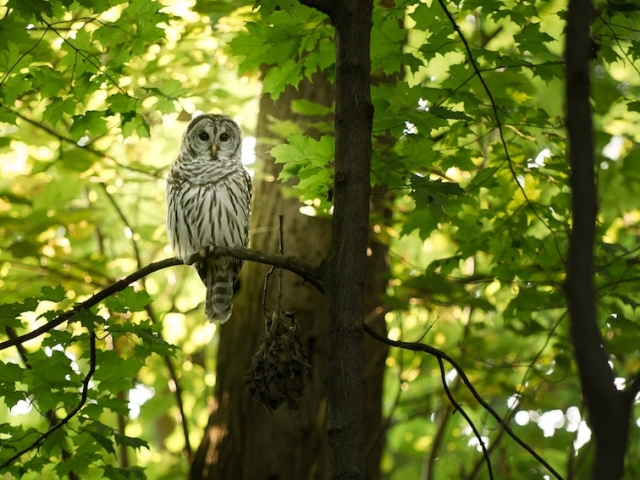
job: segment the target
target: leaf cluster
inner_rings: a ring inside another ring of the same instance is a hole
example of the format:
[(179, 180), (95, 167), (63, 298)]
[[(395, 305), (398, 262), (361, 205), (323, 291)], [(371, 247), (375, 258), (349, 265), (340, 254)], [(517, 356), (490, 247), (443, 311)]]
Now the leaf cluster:
[[(517, 413), (522, 434), (545, 453), (556, 469), (576, 472), (584, 468), (588, 447), (579, 450), (580, 461), (564, 466), (566, 445), (576, 440), (579, 421), (567, 413), (582, 406), (568, 335), (562, 287), (571, 218), (563, 111), (564, 68), (562, 59), (565, 7), (557, 2), (376, 2), (372, 32), (372, 98), (375, 108), (371, 184), (387, 215), (374, 211), (371, 218), (375, 239), (389, 246), (391, 254), (390, 286), (385, 301), (396, 313), (386, 315), (392, 338), (421, 338), (460, 359), (474, 384), (502, 410), (512, 424)], [(598, 227), (595, 275), (603, 330), (615, 368), (622, 379), (637, 371), (635, 310), (638, 300), (632, 289), (637, 273), (635, 228), (638, 206), (634, 168), (638, 85), (636, 9), (612, 5), (597, 10), (593, 27), (593, 97), (601, 222)], [(388, 448), (383, 467), (392, 479), (423, 476), (425, 465), (445, 478), (475, 478), (483, 464), (478, 452), (468, 447), (473, 436), (464, 419), (447, 418), (448, 401), (432, 361), (415, 354), (397, 352), (388, 359), (387, 408), (395, 426), (388, 431)], [(281, 181), (299, 181), (295, 195), (328, 213), (331, 205), (331, 176), (321, 169), (333, 159), (315, 139), (285, 135), (284, 142), (270, 151), (283, 168)], [(449, 388), (464, 399), (465, 408), (490, 445), (508, 452), (498, 468), (508, 471), (549, 473), (507, 441), (483, 416), (482, 409), (456, 387), (455, 380)], [(550, 439), (542, 435), (545, 412), (561, 410), (563, 419)], [(295, 87), (278, 68), (293, 68), (290, 57), (267, 70)], [(278, 38), (280, 24), (274, 20), (262, 33), (262, 38)], [(446, 438), (447, 460), (440, 456), (442, 438)], [(324, 68), (331, 79), (332, 65)], [(300, 71), (304, 59), (296, 58)]]

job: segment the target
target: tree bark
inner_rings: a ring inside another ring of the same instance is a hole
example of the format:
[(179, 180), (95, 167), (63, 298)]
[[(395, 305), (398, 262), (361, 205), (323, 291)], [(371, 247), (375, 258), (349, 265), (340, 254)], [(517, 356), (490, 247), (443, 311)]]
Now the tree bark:
[(630, 392), (619, 391), (614, 384), (614, 375), (597, 318), (593, 280), (593, 258), (596, 232), (597, 200), (593, 130), (590, 101), (590, 71), (591, 41), (589, 29), (593, 6), (590, 0), (570, 0), (567, 19), (565, 60), (566, 58), (566, 100), (569, 147), (570, 183), (572, 190), (572, 216), (573, 222), (570, 238), (565, 288), (569, 312), (571, 337), (590, 424), (595, 442), (595, 461), (592, 471), (592, 478), (599, 480), (623, 478), (624, 459), (627, 446), (631, 406), (633, 399)]
[[(251, 396), (243, 384), (243, 372), (248, 369), (264, 332), (262, 305), (263, 281), (269, 267), (246, 261), (240, 276), (241, 286), (235, 297), (233, 318), (221, 328), (218, 355), (214, 406), (201, 444), (198, 449), (191, 467), (191, 479), (196, 480), (318, 480), (327, 478), (326, 394), (327, 316), (326, 299), (309, 284), (302, 285), (299, 277), (285, 272), (283, 309), (296, 312), (311, 367), (300, 409), (293, 411), (282, 405), (272, 416)], [(325, 257), (331, 243), (331, 222), (326, 219), (308, 217), (299, 213), (298, 199), (284, 199), (281, 186), (276, 180), (280, 169), (267, 153), (276, 143), (284, 141), (271, 131), (271, 118), (304, 122), (306, 118), (293, 115), (290, 108), (292, 99), (303, 98), (330, 106), (334, 99), (334, 89), (322, 75), (315, 75), (312, 82), (302, 81), (298, 90), (289, 87), (275, 103), (266, 95), (261, 100), (256, 135), (258, 139), (257, 156), (261, 166), (254, 180), (254, 196), (250, 247), (277, 253), (279, 246), (278, 215), (284, 215), (285, 253), (317, 265)], [(367, 377), (366, 416), (371, 448), (366, 462), (372, 480), (378, 479), (380, 458), (384, 437), (380, 437), (382, 380), (387, 346), (372, 341), (367, 352), (370, 366)], [(386, 269), (386, 246), (379, 245), (372, 249), (367, 296), (367, 308), (378, 306), (386, 284), (380, 272)], [(275, 310), (276, 300), (271, 291), (267, 306)], [(384, 318), (375, 320), (378, 331), (384, 331)], [(275, 274), (271, 282), (274, 286), (277, 282)]]
[(363, 314), (369, 229), (370, 167), (371, 162), (373, 109), (370, 96), (370, 34), (372, 22), (373, 0), (335, 0), (315, 5), (329, 14), (336, 31), (336, 78), (335, 157), (333, 235), (331, 249), (325, 265), (324, 279), (329, 309), (328, 332), (327, 394), (329, 449), (329, 479), (334, 480), (362, 480), (366, 478), (364, 411), (365, 387)]

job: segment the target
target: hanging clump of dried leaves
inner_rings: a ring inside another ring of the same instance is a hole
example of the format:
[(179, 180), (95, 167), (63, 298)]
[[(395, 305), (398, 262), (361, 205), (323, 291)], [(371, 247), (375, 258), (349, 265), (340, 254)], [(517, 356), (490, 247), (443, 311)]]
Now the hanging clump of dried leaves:
[(280, 311), (275, 312), (265, 319), (266, 333), (257, 352), (252, 359), (252, 366), (244, 375), (244, 381), (253, 397), (267, 408), (271, 412), (275, 411), (279, 406), (286, 402), (291, 409), (297, 409), (299, 400), (302, 396), (304, 388), (304, 380), (308, 370), (307, 356), (298, 332), (299, 327), (294, 314)]

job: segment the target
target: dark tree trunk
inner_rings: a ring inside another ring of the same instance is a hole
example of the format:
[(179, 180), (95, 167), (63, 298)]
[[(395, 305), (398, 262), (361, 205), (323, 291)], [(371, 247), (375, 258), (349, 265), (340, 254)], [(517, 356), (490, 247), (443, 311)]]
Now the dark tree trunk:
[[(296, 312), (311, 367), (304, 394), (298, 410), (292, 411), (286, 405), (279, 408), (273, 415), (251, 397), (243, 383), (243, 372), (247, 370), (264, 332), (262, 296), (264, 278), (269, 269), (262, 265), (246, 262), (240, 275), (241, 287), (235, 298), (233, 318), (221, 328), (217, 362), (217, 376), (214, 405), (204, 437), (192, 463), (191, 476), (192, 480), (284, 480), (325, 479), (327, 467), (326, 400), (327, 317), (326, 299), (310, 285), (305, 285), (293, 274), (285, 273), (283, 309)], [(297, 91), (289, 87), (276, 103), (266, 96), (261, 99), (257, 130), (259, 170), (254, 181), (254, 198), (251, 231), (251, 248), (277, 253), (279, 246), (278, 215), (284, 215), (285, 250), (287, 255), (296, 256), (313, 264), (320, 264), (329, 249), (331, 238), (331, 222), (326, 219), (308, 217), (299, 213), (300, 204), (297, 200), (283, 198), (281, 185), (275, 181), (280, 170), (267, 153), (275, 144), (286, 142), (270, 131), (270, 118), (305, 122), (304, 118), (293, 115), (290, 108), (292, 99), (303, 98), (330, 106), (334, 99), (333, 87), (320, 75), (316, 75), (312, 83), (303, 81)], [(382, 375), (386, 356), (385, 346), (372, 344), (369, 354), (371, 369), (368, 378), (367, 417), (368, 431), (380, 441)], [(370, 259), (371, 277), (368, 306), (377, 306), (385, 285), (381, 272), (385, 268), (386, 248), (378, 245)], [(377, 479), (382, 443), (371, 440), (372, 448), (367, 461), (372, 480)], [(275, 296), (270, 294), (267, 307), (276, 308)], [(274, 274), (271, 284), (278, 283)]]
[(591, 478), (599, 480), (616, 480), (622, 478), (624, 470), (624, 459), (627, 446), (631, 408), (638, 386), (637, 378), (626, 391), (621, 391), (617, 389), (597, 317), (595, 292), (593, 283), (594, 251), (597, 217), (597, 198), (595, 176), (595, 161), (590, 98), (590, 62), (591, 52), (590, 21), (594, 7), (590, 0), (570, 0), (567, 18), (566, 41), (566, 100), (569, 147), (570, 181), (572, 192), (572, 226), (567, 264), (567, 276), (565, 286), (570, 319), (571, 336), (583, 394), (588, 413), (588, 420), (593, 433), (595, 446), (595, 460)]
[(327, 399), (329, 448), (328, 469), (330, 480), (364, 480), (366, 476), (366, 450), (364, 408), (365, 395), (364, 340), (363, 317), (369, 229), (370, 173), (372, 149), (373, 106), (370, 95), (370, 39), (373, 9), (373, 0), (303, 0), (303, 3), (328, 14), (336, 31), (336, 74), (335, 155), (333, 237), (323, 274), (329, 310), (328, 325)]

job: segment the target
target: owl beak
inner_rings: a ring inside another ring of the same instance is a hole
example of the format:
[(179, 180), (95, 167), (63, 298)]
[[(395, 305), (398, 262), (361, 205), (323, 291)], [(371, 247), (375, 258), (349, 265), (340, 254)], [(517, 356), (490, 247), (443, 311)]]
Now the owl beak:
[(211, 148), (212, 155), (215, 156), (217, 152), (217, 149), (216, 145), (212, 145)]

